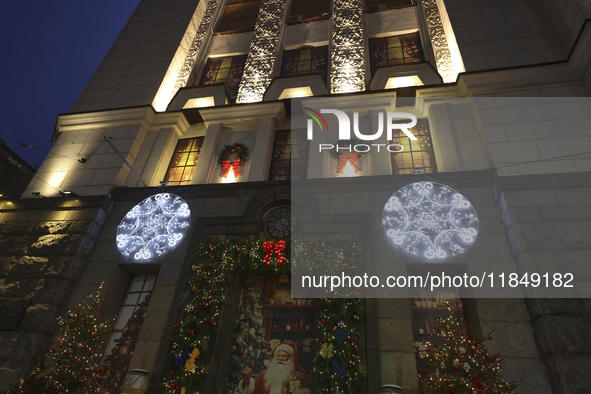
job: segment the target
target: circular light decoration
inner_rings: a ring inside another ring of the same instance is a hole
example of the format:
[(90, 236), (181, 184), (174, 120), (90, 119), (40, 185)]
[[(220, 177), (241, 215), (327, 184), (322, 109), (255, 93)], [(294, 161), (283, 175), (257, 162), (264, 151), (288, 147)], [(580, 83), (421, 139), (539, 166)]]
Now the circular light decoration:
[(118, 227), (116, 240), (118, 248), (123, 255), (137, 261), (144, 261), (163, 256), (168, 253), (181, 242), (190, 225), (190, 210), (187, 203), (180, 197), (170, 193), (160, 193), (147, 198), (131, 209), (123, 219)]
[(388, 239), (405, 253), (417, 257), (430, 260), (442, 260), (459, 255), (467, 250), (473, 243), (478, 233), (479, 223), (478, 216), (471, 203), (462, 195), (448, 186), (433, 182), (418, 182), (403, 187), (393, 194), (385, 205), (382, 216), (382, 223)]

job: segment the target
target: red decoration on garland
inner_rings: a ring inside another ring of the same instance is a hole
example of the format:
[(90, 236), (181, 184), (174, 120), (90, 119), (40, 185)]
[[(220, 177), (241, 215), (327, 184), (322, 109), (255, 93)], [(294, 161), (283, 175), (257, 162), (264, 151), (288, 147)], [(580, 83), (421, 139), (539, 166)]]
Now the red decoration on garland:
[(281, 240), (276, 243), (268, 242), (267, 241), (263, 243), (263, 251), (267, 255), (262, 259), (263, 264), (269, 265), (274, 251), (277, 256), (277, 261), (279, 266), (280, 265), (287, 260), (282, 254), (285, 250), (285, 244), (286, 244), (284, 240)]
[[(222, 173), (221, 178), (226, 178), (232, 169), (236, 177), (240, 176), (241, 174), (239, 170), (245, 163), (247, 159), (248, 155), (248, 148), (242, 143), (237, 143), (237, 142), (232, 145), (225, 145), (223, 150), (220, 153), (218, 157), (218, 164), (222, 166)], [(231, 162), (228, 157), (233, 154), (237, 154), (237, 158)]]
[(351, 154), (350, 156), (340, 155), (339, 156), (338, 161), (338, 166), (337, 173), (343, 175), (344, 175), (345, 167), (348, 161), (350, 163), (355, 172), (355, 174), (361, 170), (358, 164), (359, 160), (359, 158), (357, 154)]
[(230, 171), (230, 169), (233, 169), (233, 171), (236, 177), (242, 175), (240, 171), (239, 170), (241, 166), (241, 161), (240, 159), (236, 159), (232, 162), (228, 161), (229, 160), (224, 160), (222, 163), (222, 168), (223, 172), (222, 173), (221, 178), (227, 178), (228, 175)]

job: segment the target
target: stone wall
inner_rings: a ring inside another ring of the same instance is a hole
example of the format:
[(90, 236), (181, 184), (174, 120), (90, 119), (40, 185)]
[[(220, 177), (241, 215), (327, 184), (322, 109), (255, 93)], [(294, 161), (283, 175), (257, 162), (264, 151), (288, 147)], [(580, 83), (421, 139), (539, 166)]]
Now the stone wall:
[[(591, 256), (591, 179), (588, 172), (579, 174), (541, 175), (513, 178), (501, 178), (497, 184), (497, 193), (503, 214), (503, 220), (509, 231), (509, 240), (520, 272), (544, 268), (547, 272), (572, 272), (575, 276), (575, 289), (585, 288), (580, 281), (588, 281), (590, 276), (589, 263)], [(546, 363), (546, 371), (554, 393), (586, 393), (591, 383), (591, 331), (591, 300), (566, 298), (528, 298), (526, 302), (542, 362)]]
[(110, 208), (110, 200), (103, 196), (82, 199), (77, 197), (46, 199), (4, 201), (0, 203), (0, 317), (0, 393), (19, 378), (23, 378), (33, 367), (39, 351), (49, 345), (57, 327), (55, 318), (66, 309), (72, 290), (85, 266), (85, 256), (92, 250), (95, 239)]
[(497, 68), (518, 66), (556, 61), (565, 60), (569, 51), (564, 49), (560, 40), (556, 38), (554, 29), (550, 26), (538, 2), (527, 0), (504, 0), (492, 2), (488, 0), (444, 0), (460, 48), (466, 71), (488, 70)]
[(72, 108), (70, 112), (81, 112), (111, 108), (120, 108), (151, 104), (167, 71), (195, 11), (198, 2), (193, 0), (176, 1), (172, 3), (161, 0), (146, 0), (141, 2)]

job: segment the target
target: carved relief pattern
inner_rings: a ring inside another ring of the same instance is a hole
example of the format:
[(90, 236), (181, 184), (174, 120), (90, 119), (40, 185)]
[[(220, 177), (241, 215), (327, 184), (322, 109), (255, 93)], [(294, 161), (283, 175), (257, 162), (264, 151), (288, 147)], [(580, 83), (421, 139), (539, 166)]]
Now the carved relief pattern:
[(447, 39), (442, 22), (436, 0), (423, 0), (422, 4), (424, 8), (430, 37), (433, 47), (437, 68), (445, 83), (454, 82), (457, 77), (449, 48)]
[(363, 32), (363, 7), (362, 0), (334, 0), (333, 4), (332, 27), (331, 68), (330, 77), (331, 93), (341, 93), (361, 91), (365, 91), (365, 66)]
[(241, 103), (258, 102), (263, 100), (263, 96), (272, 81), (272, 75), (278, 50), (287, 2), (287, 0), (263, 0), (259, 13), (258, 18), (254, 31), (254, 37), (251, 43), (249, 52), (238, 92), (237, 101)]
[(206, 9), (186, 57), (183, 65), (174, 86), (171, 95), (171, 99), (175, 95), (180, 88), (185, 87), (196, 62), (199, 53), (203, 44), (204, 39), (207, 33), (211, 28), (214, 14), (221, 0), (209, 0)]

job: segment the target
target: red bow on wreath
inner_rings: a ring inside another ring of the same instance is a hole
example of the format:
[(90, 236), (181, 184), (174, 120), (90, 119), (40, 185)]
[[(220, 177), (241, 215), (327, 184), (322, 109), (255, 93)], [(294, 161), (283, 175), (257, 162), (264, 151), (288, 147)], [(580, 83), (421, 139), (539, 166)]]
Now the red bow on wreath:
[(267, 255), (262, 259), (263, 264), (270, 265), (270, 261), (274, 252), (276, 252), (278, 265), (286, 261), (286, 259), (281, 252), (285, 251), (285, 244), (286, 244), (284, 240), (281, 240), (276, 243), (269, 242), (265, 241), (263, 244), (263, 251)]
[(357, 154), (351, 154), (350, 156), (340, 155), (339, 156), (339, 160), (337, 172), (338, 173), (342, 175), (344, 174), (346, 164), (349, 162), (353, 168), (355, 172), (356, 175), (360, 170), (360, 166), (359, 168), (358, 163), (359, 159)]
[(241, 161), (240, 159), (236, 159), (232, 162), (228, 161), (229, 160), (224, 160), (222, 163), (222, 168), (223, 172), (222, 173), (221, 178), (227, 178), (231, 168), (232, 168), (236, 177), (240, 176), (241, 174), (239, 170), (239, 168), (241, 165)]

